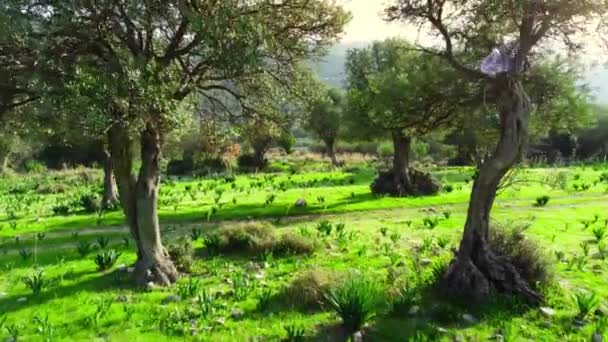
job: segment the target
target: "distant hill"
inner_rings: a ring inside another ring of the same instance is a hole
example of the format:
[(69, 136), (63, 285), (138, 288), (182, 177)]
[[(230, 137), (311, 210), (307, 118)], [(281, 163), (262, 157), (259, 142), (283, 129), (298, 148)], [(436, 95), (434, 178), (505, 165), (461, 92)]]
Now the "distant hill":
[[(328, 54), (322, 60), (312, 63), (312, 67), (317, 73), (322, 80), (331, 86), (340, 88), (344, 87), (345, 76), (344, 69), (344, 65), (346, 58), (347, 50), (355, 48), (360, 48), (369, 45), (369, 42), (361, 42), (359, 43), (340, 43), (331, 48)], [(592, 68), (582, 76), (582, 81), (589, 84), (593, 90), (594, 97), (598, 103), (608, 104), (608, 68), (602, 66), (598, 66)]]

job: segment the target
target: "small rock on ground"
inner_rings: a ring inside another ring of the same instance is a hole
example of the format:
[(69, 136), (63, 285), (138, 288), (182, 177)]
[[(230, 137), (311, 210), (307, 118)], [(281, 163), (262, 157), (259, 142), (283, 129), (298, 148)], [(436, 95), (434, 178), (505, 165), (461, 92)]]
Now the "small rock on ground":
[(232, 319), (236, 320), (240, 320), (243, 317), (244, 313), (242, 310), (233, 310), (230, 315)]
[(540, 307), (540, 311), (546, 316), (548, 316), (550, 317), (555, 315), (555, 310), (551, 308), (547, 307)]
[(182, 300), (181, 296), (177, 295), (169, 295), (163, 299), (162, 304), (166, 305), (167, 304), (172, 303), (179, 302)]

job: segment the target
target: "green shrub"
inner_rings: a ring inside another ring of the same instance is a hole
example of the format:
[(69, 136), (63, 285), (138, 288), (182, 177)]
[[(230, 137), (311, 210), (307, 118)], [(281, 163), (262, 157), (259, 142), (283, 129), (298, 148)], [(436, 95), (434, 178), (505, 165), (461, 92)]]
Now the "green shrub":
[(529, 284), (534, 285), (540, 283), (546, 283), (552, 277), (551, 262), (549, 257), (543, 253), (544, 249), (539, 247), (534, 241), (527, 239), (523, 233), (522, 229), (504, 227), (497, 225), (490, 230), (489, 242), (494, 251), (503, 256), (508, 257), (519, 273)]
[(282, 341), (287, 342), (301, 342), (305, 341), (305, 332), (304, 328), (298, 326), (293, 324), (289, 325), (288, 325), (284, 327), (287, 337)]
[(607, 228), (604, 226), (595, 226), (592, 230), (592, 234), (593, 234), (595, 238), (598, 243), (602, 241), (606, 234)]
[(402, 317), (409, 314), (411, 308), (418, 300), (419, 294), (415, 287), (409, 285), (409, 284), (405, 284), (398, 288), (395, 298), (391, 301), (391, 314)]
[(92, 247), (92, 243), (87, 241), (79, 241), (76, 247), (78, 254), (82, 257), (86, 257), (90, 252)]
[(54, 215), (57, 216), (68, 216), (71, 210), (70, 206), (63, 204), (58, 204), (60, 205), (53, 206), (52, 209)]
[(33, 254), (30, 249), (25, 248), (21, 248), (18, 253), (24, 261), (28, 260)]
[(97, 237), (97, 242), (98, 246), (102, 249), (104, 249), (108, 246), (110, 242), (110, 238), (105, 236), (101, 236)]
[(190, 273), (193, 262), (193, 258), (194, 252), (192, 244), (187, 238), (184, 238), (168, 244), (167, 249), (169, 255), (175, 266), (179, 272), (186, 273)]
[(376, 283), (371, 279), (359, 276), (352, 276), (343, 283), (336, 287), (329, 290), (326, 294), (326, 300), (328, 304), (338, 315), (341, 319), (344, 327), (350, 332), (355, 332), (361, 329), (361, 327), (376, 315), (376, 311), (380, 301), (380, 290)]
[(71, 187), (68, 185), (62, 183), (58, 183), (54, 182), (53, 183), (43, 184), (39, 184), (35, 187), (35, 191), (39, 194), (62, 194), (71, 191)]
[(594, 292), (578, 291), (574, 296), (574, 297), (578, 310), (577, 318), (583, 320), (599, 305), (600, 301), (599, 297)]
[(302, 310), (316, 310), (321, 309), (325, 302), (324, 294), (328, 292), (330, 288), (335, 287), (339, 283), (340, 275), (327, 269), (319, 268), (315, 268), (302, 273), (292, 280), (289, 285), (282, 290), (278, 296), (280, 302), (297, 309)]
[(94, 194), (85, 194), (80, 197), (80, 199), (79, 203), (85, 213), (96, 213), (100, 211), (102, 207), (101, 203), (101, 199), (98, 195)]
[(539, 207), (543, 207), (547, 205), (550, 199), (550, 197), (546, 195), (542, 195), (544, 196), (537, 197), (536, 200), (535, 206)]
[(270, 251), (275, 255), (296, 254), (308, 254), (313, 252), (315, 248), (314, 242), (305, 237), (290, 233), (279, 236), (275, 233), (274, 229), (269, 223), (243, 223), (228, 227), (219, 228), (205, 237), (205, 245), (206, 249), (210, 254), (225, 253), (241, 253), (257, 255)]
[(33, 295), (36, 296), (40, 294), (44, 288), (48, 287), (50, 282), (45, 278), (43, 272), (39, 270), (39, 272), (27, 277), (22, 277), (22, 281), (25, 285), (25, 286), (31, 290)]
[(326, 220), (322, 220), (315, 225), (315, 228), (320, 236), (327, 236), (331, 235), (333, 229), (333, 225), (330, 221)]
[(188, 282), (179, 282), (177, 285), (177, 294), (183, 299), (193, 298), (200, 292), (201, 288), (200, 280), (193, 278), (188, 278)]
[(110, 269), (114, 265), (121, 254), (115, 250), (103, 250), (99, 253), (98, 253), (94, 259), (95, 264), (98, 266), (98, 271), (104, 271)]

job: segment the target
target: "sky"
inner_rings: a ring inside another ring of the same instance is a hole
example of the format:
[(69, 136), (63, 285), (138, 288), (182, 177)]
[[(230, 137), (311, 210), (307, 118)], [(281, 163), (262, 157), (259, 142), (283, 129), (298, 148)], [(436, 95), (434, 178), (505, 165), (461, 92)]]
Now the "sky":
[(350, 43), (365, 42), (382, 39), (395, 36), (408, 37), (408, 30), (411, 35), (412, 30), (409, 30), (404, 25), (396, 24), (390, 24), (383, 21), (381, 17), (382, 11), (387, 5), (388, 1), (384, 0), (339, 0), (352, 14), (353, 18), (346, 28), (346, 32), (341, 42)]

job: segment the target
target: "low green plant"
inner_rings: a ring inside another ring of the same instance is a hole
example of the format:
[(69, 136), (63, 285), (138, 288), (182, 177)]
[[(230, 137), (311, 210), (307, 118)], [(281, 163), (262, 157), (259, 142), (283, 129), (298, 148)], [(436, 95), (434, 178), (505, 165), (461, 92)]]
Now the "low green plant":
[(315, 228), (320, 236), (327, 236), (331, 235), (333, 229), (333, 225), (330, 221), (326, 220), (322, 220), (316, 224)]
[(602, 241), (606, 235), (607, 229), (607, 227), (603, 226), (596, 226), (592, 229), (592, 233), (595, 239), (598, 243)]
[(286, 337), (283, 341), (288, 342), (301, 342), (305, 341), (305, 332), (304, 328), (301, 327), (294, 324), (291, 324), (284, 327), (287, 336)]
[(33, 295), (35, 296), (39, 295), (42, 291), (50, 285), (50, 280), (46, 279), (43, 272), (39, 270), (39, 272), (33, 274), (29, 276), (23, 277), (22, 280), (26, 287), (30, 289)]
[(260, 293), (258, 297), (258, 310), (261, 311), (266, 311), (270, 306), (272, 300), (273, 294), (272, 290), (268, 288), (264, 288)]
[(205, 319), (213, 314), (216, 306), (215, 297), (211, 295), (209, 291), (203, 288), (197, 295), (197, 301), (196, 301), (199, 311), (199, 317)]
[(398, 243), (401, 238), (401, 234), (397, 232), (393, 232), (389, 237), (390, 239), (395, 245), (398, 244)]
[(246, 274), (242, 273), (236, 273), (231, 277), (233, 290), (235, 300), (240, 301), (245, 300), (251, 291), (251, 285), (249, 280)]
[(33, 255), (32, 251), (27, 248), (22, 248), (20, 249), (19, 250), (19, 255), (21, 256), (22, 260), (27, 261)]
[(415, 287), (411, 286), (407, 283), (397, 289), (396, 297), (391, 301), (391, 314), (402, 317), (408, 314), (412, 306), (417, 302), (419, 294)]
[(350, 332), (357, 332), (367, 322), (375, 316), (380, 299), (380, 290), (374, 281), (360, 276), (352, 276), (341, 284), (334, 288), (330, 289), (326, 295), (326, 299), (328, 304), (338, 315), (341, 318), (343, 326)]
[(580, 246), (584, 257), (587, 257), (589, 254), (590, 249), (590, 245), (588, 241), (584, 241), (580, 243)]
[(451, 240), (449, 237), (441, 236), (439, 237), (438, 237), (436, 241), (438, 246), (442, 249), (446, 249), (446, 246), (447, 248), (451, 241)]
[(388, 232), (388, 227), (382, 226), (384, 227), (380, 227), (380, 232), (383, 237), (387, 237), (386, 236)]
[(198, 241), (199, 239), (202, 235), (202, 229), (200, 228), (192, 228), (190, 235), (192, 241)]
[(559, 262), (563, 261), (565, 257), (565, 253), (562, 251), (555, 251), (554, 254), (556, 258), (556, 261)]
[(439, 223), (439, 219), (436, 217), (427, 217), (423, 218), (423, 224), (425, 227), (429, 229), (433, 229), (437, 227)]
[(574, 294), (574, 299), (577, 306), (578, 312), (576, 317), (581, 320), (583, 320), (600, 304), (600, 299), (595, 292), (590, 292), (584, 291), (580, 291)]
[(121, 253), (113, 249), (109, 250), (103, 250), (95, 256), (94, 261), (97, 266), (99, 271), (104, 271), (109, 269), (113, 267), (119, 257), (120, 257)]
[(98, 246), (102, 249), (104, 249), (108, 246), (110, 242), (110, 238), (105, 236), (99, 236), (96, 241), (97, 241)]
[(76, 247), (76, 249), (78, 253), (81, 257), (86, 257), (90, 252), (92, 248), (92, 243), (87, 241), (82, 240), (80, 241), (79, 241)]
[(183, 299), (193, 298), (200, 292), (201, 288), (200, 280), (191, 277), (185, 282), (181, 282), (177, 284), (177, 294)]
[(43, 317), (38, 315), (34, 316), (33, 323), (35, 324), (37, 333), (42, 337), (45, 342), (50, 342), (54, 340), (55, 329), (53, 325), (50, 323), (49, 319), (48, 314)]
[(19, 339), (20, 334), (21, 330), (21, 325), (14, 323), (12, 324), (7, 324), (5, 325), (5, 329), (9, 337), (8, 341), (18, 341)]
[(86, 323), (90, 326), (95, 328), (99, 327), (101, 320), (107, 315), (113, 304), (113, 300), (105, 298), (101, 298), (95, 302), (95, 311), (91, 316), (87, 318)]
[(543, 207), (547, 205), (550, 199), (551, 198), (547, 195), (544, 195), (536, 198), (535, 206), (539, 207)]
[(420, 252), (424, 253), (425, 252), (430, 251), (431, 248), (433, 243), (433, 237), (426, 237), (424, 238), (423, 239), (422, 244), (420, 247)]

